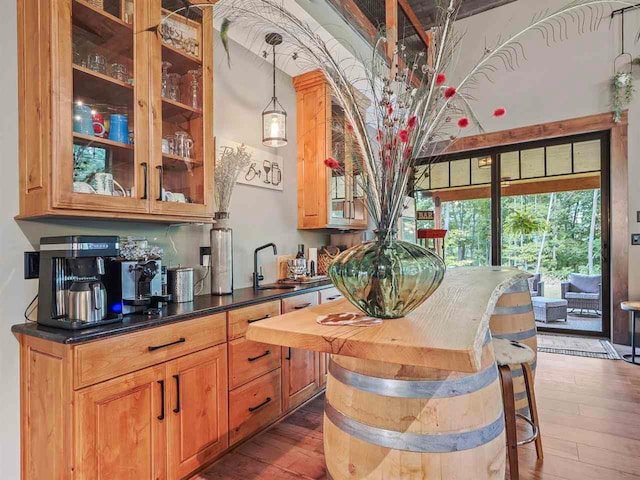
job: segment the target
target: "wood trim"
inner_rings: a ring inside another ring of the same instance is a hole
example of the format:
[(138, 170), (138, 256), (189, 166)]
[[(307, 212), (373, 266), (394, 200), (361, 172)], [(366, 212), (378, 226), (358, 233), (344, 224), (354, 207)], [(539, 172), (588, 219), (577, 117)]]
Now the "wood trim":
[(613, 113), (606, 113), (547, 123), (478, 135), (459, 138), (446, 150), (446, 154), (477, 150), (540, 140), (587, 133), (610, 130), (617, 126), (628, 125), (628, 112), (624, 111), (620, 123), (613, 123)]
[[(590, 175), (590, 176), (574, 178), (542, 179), (529, 182), (515, 183), (507, 187), (503, 186), (501, 189), (501, 197), (507, 197), (521, 195), (581, 190), (600, 188), (600, 175)], [(433, 192), (433, 198), (437, 197), (442, 201), (446, 202), (487, 198), (491, 198), (491, 189), (488, 185), (487, 187), (475, 187), (455, 189), (450, 189)]]
[(421, 23), (414, 11), (409, 4), (407, 0), (397, 0), (397, 2), (405, 14), (409, 19), (413, 25), (416, 30), (418, 35), (424, 43), (426, 49), (428, 50), (430, 46), (431, 37), (426, 33), (422, 27)]
[(446, 150), (446, 154), (478, 150), (534, 141), (602, 131), (610, 131), (610, 161), (611, 223), (610, 227), (611, 235), (609, 250), (612, 254), (610, 259), (611, 275), (611, 336), (614, 343), (629, 344), (630, 337), (627, 314), (619, 308), (620, 303), (628, 299), (629, 267), (629, 247), (628, 243), (629, 231), (628, 208), (628, 111), (624, 111), (619, 123), (614, 122), (612, 113), (604, 113), (501, 131), (461, 138), (457, 140)]

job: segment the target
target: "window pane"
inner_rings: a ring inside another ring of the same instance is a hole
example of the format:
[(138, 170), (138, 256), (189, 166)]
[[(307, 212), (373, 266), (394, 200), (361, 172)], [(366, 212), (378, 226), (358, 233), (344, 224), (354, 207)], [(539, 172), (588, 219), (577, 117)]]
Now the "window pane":
[(471, 184), (470, 179), (470, 159), (466, 159), (462, 160), (451, 161), (451, 186), (467, 186)]
[(434, 189), (441, 188), (445, 188), (449, 187), (449, 162), (442, 162), (431, 165), (431, 188)]
[(600, 140), (594, 140), (592, 141), (574, 143), (574, 173), (593, 171), (600, 171)]
[(422, 165), (415, 168), (415, 190), (430, 190), (429, 179), (429, 165)]
[(570, 174), (572, 170), (571, 165), (571, 144), (566, 144), (564, 145), (560, 145), (547, 147), (547, 176), (566, 174)]
[(520, 179), (519, 164), (519, 151), (509, 152), (500, 155), (501, 175), (502, 178), (516, 179)]
[(471, 159), (472, 177), (472, 185), (486, 184), (491, 182), (491, 170), (490, 165), (483, 167), (479, 167), (478, 161), (481, 160), (478, 158)]
[(530, 178), (543, 177), (545, 173), (544, 166), (544, 148), (545, 147), (521, 151), (521, 160), (522, 178)]

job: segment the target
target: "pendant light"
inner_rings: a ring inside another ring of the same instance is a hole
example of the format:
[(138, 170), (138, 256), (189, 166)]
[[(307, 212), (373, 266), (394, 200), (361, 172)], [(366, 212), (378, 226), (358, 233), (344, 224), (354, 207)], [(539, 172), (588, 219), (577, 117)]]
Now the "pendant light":
[(287, 116), (286, 112), (276, 97), (276, 71), (275, 52), (276, 46), (282, 44), (282, 36), (277, 33), (268, 33), (265, 38), (266, 43), (273, 47), (273, 96), (271, 100), (267, 105), (262, 114), (263, 141), (263, 145), (270, 147), (281, 147), (287, 145), (286, 122)]

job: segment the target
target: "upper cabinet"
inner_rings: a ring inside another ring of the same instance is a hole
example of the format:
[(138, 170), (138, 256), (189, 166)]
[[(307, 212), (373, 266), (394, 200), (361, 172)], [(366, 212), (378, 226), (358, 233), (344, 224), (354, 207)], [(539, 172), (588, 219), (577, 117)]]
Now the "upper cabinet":
[(20, 218), (58, 215), (126, 218), (159, 221), (210, 221), (213, 208), (213, 25), (211, 8), (195, 9), (169, 14), (178, 2), (159, 0), (59, 0), (55, 2), (18, 0), (19, 24)]
[[(353, 229), (367, 229), (368, 219), (364, 194), (359, 186), (358, 177), (361, 173), (354, 159), (356, 147), (347, 132), (348, 123), (341, 107), (333, 100), (330, 86), (321, 72), (315, 71), (294, 78), (294, 84), (297, 94), (298, 215), (298, 229), (318, 229), (333, 228), (346, 230)], [(340, 164), (340, 168), (332, 170), (327, 168), (323, 162), (329, 157), (334, 157)]]

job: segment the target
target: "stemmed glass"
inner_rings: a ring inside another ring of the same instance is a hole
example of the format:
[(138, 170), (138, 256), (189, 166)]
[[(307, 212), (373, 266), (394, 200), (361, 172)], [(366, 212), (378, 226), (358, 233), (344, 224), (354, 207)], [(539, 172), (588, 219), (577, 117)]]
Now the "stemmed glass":
[(200, 102), (199, 98), (200, 94), (199, 87), (199, 78), (201, 77), (202, 73), (201, 69), (193, 70), (189, 70), (188, 73), (190, 75), (191, 99), (191, 106), (195, 109), (200, 108)]
[(268, 184), (272, 183), (269, 180), (269, 170), (270, 172), (272, 166), (270, 161), (266, 160), (264, 160), (263, 163), (263, 168), (266, 174), (265, 176), (264, 183)]

